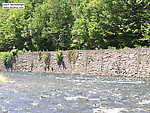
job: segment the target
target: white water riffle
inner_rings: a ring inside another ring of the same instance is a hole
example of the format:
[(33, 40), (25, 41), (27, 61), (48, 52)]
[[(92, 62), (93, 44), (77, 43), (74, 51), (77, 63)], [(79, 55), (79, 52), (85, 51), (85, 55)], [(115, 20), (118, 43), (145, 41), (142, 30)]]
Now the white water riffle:
[(47, 74), (25, 73), (17, 73), (1, 72), (0, 74), (4, 74), (7, 81), (3, 83), (0, 83), (0, 112), (21, 113), (80, 113), (131, 113), (129, 112), (136, 113), (148, 113), (150, 110), (150, 93), (149, 89), (150, 83), (150, 79), (140, 78), (131, 78), (119, 77), (97, 76), (91, 76), (69, 75), (59, 75)]

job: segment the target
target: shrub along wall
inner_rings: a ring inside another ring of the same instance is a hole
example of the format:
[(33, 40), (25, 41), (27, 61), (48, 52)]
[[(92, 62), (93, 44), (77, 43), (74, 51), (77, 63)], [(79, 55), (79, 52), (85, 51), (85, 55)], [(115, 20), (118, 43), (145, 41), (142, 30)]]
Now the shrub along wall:
[(0, 70), (3, 71), (8, 71), (29, 72), (33, 72), (44, 73), (42, 72), (61, 74), (70, 74), (91, 75), (99, 75), (120, 76), (124, 76), (145, 77), (150, 77), (150, 49), (148, 48), (144, 48), (140, 49), (131, 49), (111, 50), (95, 50), (75, 51), (66, 51), (58, 52), (60, 51), (50, 52), (32, 52), (18, 53), (16, 60), (16, 63), (14, 63), (12, 69), (5, 69), (5, 67), (1, 60), (0, 62)]

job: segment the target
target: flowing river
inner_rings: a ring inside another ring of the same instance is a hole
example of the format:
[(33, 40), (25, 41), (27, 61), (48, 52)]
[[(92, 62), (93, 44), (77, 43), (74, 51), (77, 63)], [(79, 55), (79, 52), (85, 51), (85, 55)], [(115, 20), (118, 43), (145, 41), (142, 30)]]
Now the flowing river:
[(7, 82), (3, 83), (0, 83), (0, 113), (150, 113), (150, 79), (140, 78), (131, 78), (119, 77), (97, 76), (92, 76), (70, 75), (62, 75), (46, 74), (24, 73), (16, 73), (2, 72), (7, 78)]

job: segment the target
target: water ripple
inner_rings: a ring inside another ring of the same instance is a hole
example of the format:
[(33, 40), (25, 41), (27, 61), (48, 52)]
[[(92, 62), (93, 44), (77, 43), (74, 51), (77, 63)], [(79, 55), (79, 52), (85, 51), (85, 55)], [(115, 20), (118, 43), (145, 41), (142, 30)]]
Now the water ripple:
[(79, 113), (120, 113), (126, 113), (130, 112), (139, 113), (148, 113), (150, 110), (150, 94), (149, 89), (150, 83), (150, 79), (130, 78), (119, 77), (97, 76), (90, 76), (68, 75), (54, 75), (50, 74), (18, 73), (4, 73), (10, 82), (2, 83), (0, 87), (0, 112), (21, 113)]

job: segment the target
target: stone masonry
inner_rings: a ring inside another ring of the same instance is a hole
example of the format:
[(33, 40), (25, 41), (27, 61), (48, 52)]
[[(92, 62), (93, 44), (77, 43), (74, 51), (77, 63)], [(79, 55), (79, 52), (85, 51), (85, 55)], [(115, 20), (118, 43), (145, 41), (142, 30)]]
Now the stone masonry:
[(59, 66), (56, 60), (56, 54), (60, 52), (56, 51), (51, 51), (50, 54), (49, 67), (49, 71), (48, 68), (45, 72), (45, 64), (43, 59), (46, 54), (46, 52), (42, 52), (42, 58), (40, 62), (39, 59), (39, 53), (37, 52), (32, 52), (18, 53), (16, 60), (16, 63), (13, 64), (13, 68), (11, 69), (6, 70), (2, 60), (0, 60), (0, 70), (3, 71), (27, 72), (33, 72), (40, 73), (47, 72), (45, 73), (65, 74), (69, 74), (90, 75), (100, 75), (117, 76), (138, 77), (146, 77), (150, 78), (150, 48), (143, 48), (139, 49), (130, 49), (110, 50), (86, 50), (72, 51), (72, 54), (73, 52), (75, 58), (73, 62), (69, 60), (69, 51), (62, 51), (63, 53), (63, 63)]

